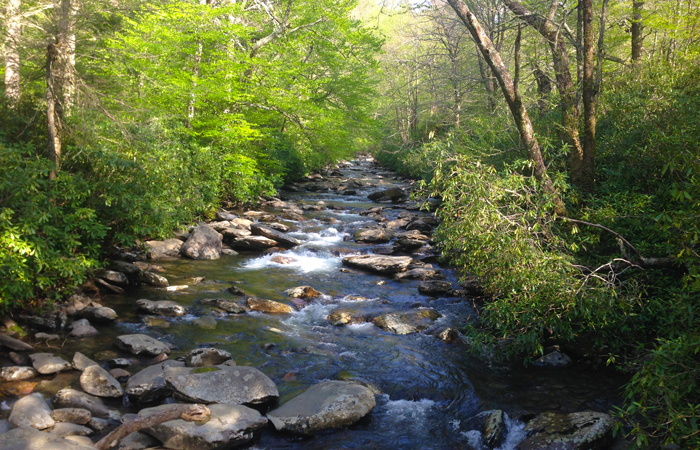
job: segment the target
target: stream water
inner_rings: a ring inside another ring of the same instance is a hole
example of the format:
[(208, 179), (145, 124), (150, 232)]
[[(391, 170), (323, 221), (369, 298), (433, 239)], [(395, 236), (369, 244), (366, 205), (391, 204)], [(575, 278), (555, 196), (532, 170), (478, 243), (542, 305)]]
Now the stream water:
[[(348, 428), (325, 432), (308, 440), (267, 430), (250, 447), (262, 449), (447, 449), (479, 447), (479, 435), (461, 424), (480, 411), (499, 408), (514, 417), (527, 412), (597, 410), (602, 412), (617, 402), (622, 379), (614, 374), (574, 368), (552, 369), (497, 366), (468, 355), (462, 342), (448, 344), (427, 333), (397, 335), (383, 331), (370, 323), (342, 326), (331, 326), (326, 317), (335, 307), (346, 306), (374, 312), (395, 312), (427, 307), (436, 309), (443, 315), (434, 325), (459, 329), (474, 315), (471, 299), (462, 297), (431, 298), (417, 293), (418, 281), (396, 281), (387, 277), (356, 271), (342, 271), (341, 259), (347, 252), (368, 252), (374, 247), (345, 239), (356, 229), (377, 222), (358, 213), (378, 204), (367, 201), (367, 193), (386, 187), (402, 185), (401, 181), (365, 160), (341, 169), (344, 178), (354, 178), (363, 183), (356, 195), (346, 196), (331, 192), (303, 192), (290, 194), (289, 203), (314, 204), (320, 201), (336, 209), (305, 212), (306, 222), (282, 221), (292, 229), (291, 234), (305, 243), (281, 254), (295, 258), (291, 264), (272, 263), (270, 255), (242, 254), (211, 261), (174, 260), (160, 262), (171, 285), (187, 284), (186, 277), (206, 277), (201, 283), (177, 292), (143, 286), (123, 296), (102, 296), (101, 303), (118, 311), (120, 322), (101, 328), (98, 338), (67, 341), (57, 353), (69, 359), (75, 350), (97, 359), (115, 355), (131, 357), (112, 346), (115, 336), (130, 333), (145, 333), (176, 346), (170, 358), (176, 358), (197, 347), (213, 346), (230, 352), (237, 364), (257, 367), (278, 385), (281, 403), (321, 380), (358, 380), (372, 387), (377, 394), (377, 406), (366, 419)], [(194, 319), (213, 312), (199, 303), (200, 299), (227, 297), (226, 289), (233, 284), (252, 295), (291, 304), (285, 289), (308, 284), (328, 295), (289, 315), (268, 315), (260, 313), (217, 315), (215, 328), (204, 328)], [(191, 308), (191, 314), (146, 325), (133, 304), (139, 298), (172, 300)], [(38, 386), (48, 394), (69, 384), (78, 385), (76, 375), (60, 374)], [(502, 448), (513, 448), (522, 437), (522, 423), (508, 419), (508, 439)], [(385, 215), (390, 221), (405, 209), (385, 203)], [(440, 267), (447, 280), (456, 283), (456, 276), (449, 268)], [(147, 363), (146, 359), (129, 369), (133, 374)], [(133, 405), (123, 404), (122, 411), (135, 410)]]

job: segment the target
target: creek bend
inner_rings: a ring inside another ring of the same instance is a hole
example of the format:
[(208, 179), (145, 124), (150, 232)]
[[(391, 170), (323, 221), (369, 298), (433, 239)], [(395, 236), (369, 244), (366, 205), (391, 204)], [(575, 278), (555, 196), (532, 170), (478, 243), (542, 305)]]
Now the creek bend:
[[(174, 346), (170, 359), (180, 358), (196, 347), (214, 347), (230, 352), (237, 365), (255, 367), (272, 379), (278, 388), (280, 405), (323, 380), (356, 380), (373, 389), (378, 404), (368, 416), (350, 427), (325, 431), (311, 438), (300, 438), (267, 428), (248, 448), (317, 449), (346, 448), (448, 449), (465, 448), (478, 443), (478, 434), (461, 425), (482, 410), (501, 409), (511, 416), (547, 411), (570, 412), (586, 410), (605, 411), (618, 402), (623, 377), (575, 366), (561, 369), (496, 365), (466, 354), (465, 344), (458, 339), (448, 344), (434, 336), (435, 332), (450, 327), (458, 330), (475, 315), (471, 297), (458, 296), (432, 297), (418, 293), (419, 280), (402, 280), (347, 268), (341, 263), (344, 256), (361, 253), (381, 253), (389, 244), (361, 244), (350, 239), (356, 229), (377, 225), (375, 218), (359, 213), (383, 205), (382, 217), (391, 222), (412, 203), (375, 203), (367, 200), (368, 193), (392, 187), (406, 187), (406, 183), (368, 161), (359, 160), (341, 168), (335, 178), (357, 180), (356, 194), (348, 195), (327, 191), (285, 193), (284, 201), (301, 206), (324, 202), (324, 209), (304, 211), (304, 221), (275, 220), (290, 227), (289, 235), (302, 241), (302, 245), (275, 254), (245, 253), (208, 260), (173, 259), (156, 261), (171, 285), (185, 285), (190, 277), (204, 277), (204, 281), (177, 292), (143, 285), (129, 290), (126, 295), (102, 295), (99, 302), (117, 311), (120, 320), (112, 325), (98, 326), (98, 337), (66, 340), (61, 348), (36, 348), (55, 353), (70, 361), (77, 350), (100, 362), (117, 357), (134, 358), (135, 364), (127, 369), (133, 374), (152, 363), (149, 358), (137, 358), (113, 347), (116, 336), (141, 332)], [(293, 305), (285, 290), (306, 284), (326, 294), (289, 314), (275, 315), (253, 312), (229, 315), (202, 304), (202, 298), (233, 298), (226, 290), (235, 285), (247, 294)], [(402, 335), (386, 332), (370, 322), (334, 327), (326, 317), (339, 306), (374, 316), (432, 308), (442, 315), (424, 332)], [(186, 316), (146, 321), (135, 308), (136, 299), (171, 300), (190, 309)], [(43, 378), (36, 390), (48, 396), (67, 386), (80, 389), (76, 370)], [(508, 419), (508, 435), (502, 448), (513, 448), (522, 437), (522, 423)], [(123, 413), (138, 411), (142, 406), (125, 401), (105, 402)], [(455, 287), (459, 285), (454, 271), (427, 258)], [(203, 326), (197, 318), (213, 314), (216, 324)], [(274, 255), (287, 257), (284, 264), (275, 262)], [(278, 214), (279, 210), (263, 206), (265, 213)], [(428, 216), (428, 212), (412, 210), (411, 215)], [(5, 403), (11, 406), (15, 399), (8, 397)]]

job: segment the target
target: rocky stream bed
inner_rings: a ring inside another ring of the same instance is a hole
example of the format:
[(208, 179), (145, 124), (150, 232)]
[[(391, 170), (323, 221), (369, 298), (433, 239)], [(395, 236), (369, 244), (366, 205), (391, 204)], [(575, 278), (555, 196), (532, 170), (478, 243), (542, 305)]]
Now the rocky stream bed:
[[(202, 450), (239, 447), (258, 449), (600, 449), (612, 447), (610, 407), (617, 403), (622, 377), (591, 368), (584, 356), (553, 346), (534, 368), (499, 365), (467, 355), (468, 340), (459, 331), (474, 315), (481, 293), (476, 282), (459, 283), (451, 269), (441, 266), (431, 237), (438, 220), (407, 197), (410, 184), (365, 159), (346, 163), (331, 171), (288, 186), (250, 211), (220, 210), (215, 220), (175, 234), (171, 240), (146, 242), (144, 253), (121, 252), (89, 283), (55, 311), (35, 316), (4, 317), (0, 337), (0, 449), (74, 450), (109, 447), (101, 439), (116, 428), (151, 424), (111, 444), (122, 450), (157, 448)], [(207, 405), (196, 412), (189, 404)], [(435, 207), (433, 198), (424, 204)]]

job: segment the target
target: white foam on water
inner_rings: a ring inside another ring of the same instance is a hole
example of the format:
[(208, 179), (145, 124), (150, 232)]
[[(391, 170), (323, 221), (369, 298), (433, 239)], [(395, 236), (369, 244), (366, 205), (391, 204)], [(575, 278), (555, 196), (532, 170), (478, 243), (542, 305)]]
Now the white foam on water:
[[(526, 438), (525, 423), (512, 419), (506, 414), (504, 414), (505, 418), (506, 431), (506, 435), (501, 446), (494, 449), (495, 450), (515, 450), (518, 444)], [(482, 433), (477, 430), (470, 430), (468, 431), (462, 431), (460, 434), (466, 438), (468, 444), (476, 449), (488, 449), (482, 442)], [(459, 421), (456, 420), (451, 423), (456, 430), (459, 430)]]
[(12, 409), (6, 402), (7, 401), (2, 401), (2, 403), (0, 403), (0, 410), (8, 411)]
[(303, 232), (293, 233), (289, 233), (294, 236), (305, 241), (301, 246), (312, 246), (316, 247), (323, 246), (330, 246), (342, 242), (347, 234), (348, 233), (340, 232), (335, 228), (331, 227), (317, 232), (301, 233)]
[(327, 317), (329, 313), (335, 306), (331, 304), (312, 303), (282, 321), (284, 323), (291, 326), (302, 326), (306, 327), (316, 325), (328, 325)]
[(366, 333), (375, 328), (376, 327), (372, 323), (366, 322), (364, 323), (350, 324), (345, 327), (347, 329), (354, 332), (361, 333)]
[[(341, 265), (341, 258), (333, 256), (329, 254), (321, 254), (303, 250), (299, 252), (287, 251), (263, 256), (244, 262), (240, 269), (247, 270), (259, 270), (271, 268), (292, 270), (299, 273), (328, 273), (336, 271)], [(283, 264), (271, 261), (272, 256), (281, 256), (291, 258), (290, 262)]]
[(387, 416), (396, 421), (422, 421), (429, 410), (435, 406), (435, 401), (428, 399), (423, 399), (414, 401), (410, 400), (389, 400), (389, 397), (386, 393), (381, 396), (388, 400), (386, 404), (381, 407), (383, 415)]
[(482, 443), (481, 432), (476, 430), (472, 430), (467, 432), (461, 432), (460, 434), (466, 438), (468, 444), (472, 447), (476, 449), (480, 449), (484, 448)]
[(379, 297), (372, 298), (368, 298), (358, 295), (354, 294), (350, 294), (338, 299), (339, 302), (344, 303), (364, 303), (379, 300)]

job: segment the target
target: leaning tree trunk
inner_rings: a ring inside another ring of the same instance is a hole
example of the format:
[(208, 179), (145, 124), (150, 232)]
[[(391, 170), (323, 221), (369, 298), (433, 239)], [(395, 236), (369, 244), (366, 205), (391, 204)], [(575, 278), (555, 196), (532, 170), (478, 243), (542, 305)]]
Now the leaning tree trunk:
[(559, 195), (548, 176), (538, 141), (535, 137), (534, 130), (526, 109), (509, 73), (502, 60), (500, 55), (474, 15), (463, 0), (447, 0), (450, 5), (468, 29), (497, 80), (500, 86), (513, 117), (521, 139), (526, 149), (533, 166), (533, 173), (536, 179), (541, 182), (545, 191), (552, 196), (556, 213), (561, 215), (565, 214), (565, 206)]
[(20, 93), (20, 63), (19, 46), (21, 31), (21, 17), (20, 12), (21, 4), (21, 0), (8, 0), (5, 12), (7, 18), (6, 27), (6, 33), (4, 45), (5, 73), (4, 72), (5, 92), (5, 96), (10, 108), (14, 108), (19, 101)]

